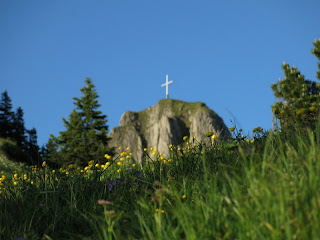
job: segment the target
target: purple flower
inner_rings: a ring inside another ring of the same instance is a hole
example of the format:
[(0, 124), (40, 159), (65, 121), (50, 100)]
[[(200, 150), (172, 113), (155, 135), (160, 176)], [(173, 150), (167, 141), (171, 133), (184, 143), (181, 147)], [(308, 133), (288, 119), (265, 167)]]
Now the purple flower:
[(108, 190), (111, 191), (116, 184), (117, 182), (116, 181), (112, 181), (108, 186)]
[(136, 177), (141, 178), (141, 174), (140, 173), (136, 173), (135, 176), (138, 176)]

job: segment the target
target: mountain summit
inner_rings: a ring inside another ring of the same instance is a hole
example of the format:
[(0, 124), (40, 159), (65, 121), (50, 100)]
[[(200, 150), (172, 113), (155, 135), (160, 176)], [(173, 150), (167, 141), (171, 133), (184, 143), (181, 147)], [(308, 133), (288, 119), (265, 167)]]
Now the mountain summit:
[(198, 141), (205, 139), (207, 132), (212, 132), (221, 138), (230, 138), (231, 134), (221, 118), (212, 110), (207, 107), (205, 103), (199, 102), (192, 103), (169, 99), (159, 101), (156, 105), (139, 112), (133, 112), (129, 111), (124, 113), (120, 120), (120, 126), (113, 128), (110, 132), (111, 141), (110, 142), (110, 147), (129, 147), (136, 162), (141, 162), (144, 156), (144, 148), (154, 147), (165, 156), (169, 156), (169, 145), (172, 144), (176, 146), (182, 144), (184, 135), (192, 138), (195, 136)]

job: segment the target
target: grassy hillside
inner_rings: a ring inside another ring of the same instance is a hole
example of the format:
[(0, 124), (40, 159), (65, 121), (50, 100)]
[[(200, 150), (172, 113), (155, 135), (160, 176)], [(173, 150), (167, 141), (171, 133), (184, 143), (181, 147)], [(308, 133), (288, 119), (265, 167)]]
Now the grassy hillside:
[(18, 169), (24, 165), (20, 162), (27, 158), (27, 157), (15, 143), (11, 141), (6, 139), (0, 138), (0, 170), (3, 171), (8, 171), (10, 172)]
[(183, 149), (171, 145), (171, 158), (165, 158), (155, 149), (145, 149), (152, 160), (145, 162), (140, 166), (131, 161), (130, 149), (124, 149), (122, 154), (113, 159), (106, 155), (106, 162), (89, 161), (84, 169), (70, 164), (66, 169), (50, 169), (44, 162), (41, 168), (35, 166), (22, 168), (11, 175), (2, 174), (0, 188), (0, 239), (14, 239), (19, 237), (23, 239), (320, 239), (320, 130), (313, 132), (307, 132), (303, 135), (270, 132), (267, 134), (260, 130), (255, 132), (255, 139), (242, 138), (241, 133), (234, 134), (233, 143), (223, 144), (211, 135), (212, 144), (206, 145), (194, 139), (186, 139)]

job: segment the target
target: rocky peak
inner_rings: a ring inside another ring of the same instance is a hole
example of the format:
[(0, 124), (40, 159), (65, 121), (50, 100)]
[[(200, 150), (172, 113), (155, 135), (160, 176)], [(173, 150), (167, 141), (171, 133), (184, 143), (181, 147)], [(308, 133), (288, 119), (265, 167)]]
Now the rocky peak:
[(120, 126), (112, 129), (110, 133), (111, 140), (110, 147), (130, 147), (132, 153), (135, 160), (139, 163), (144, 157), (144, 153), (143, 149), (152, 147), (155, 148), (165, 156), (169, 156), (169, 150), (168, 146), (171, 144), (176, 145), (180, 145), (184, 136), (195, 137), (199, 140), (205, 139), (206, 133), (210, 131), (223, 138), (227, 138), (231, 137), (230, 133), (223, 121), (215, 112), (208, 108), (205, 104), (200, 102), (190, 103), (177, 100), (167, 99), (159, 101), (156, 105), (139, 112), (133, 112), (129, 111), (124, 113), (120, 120)]

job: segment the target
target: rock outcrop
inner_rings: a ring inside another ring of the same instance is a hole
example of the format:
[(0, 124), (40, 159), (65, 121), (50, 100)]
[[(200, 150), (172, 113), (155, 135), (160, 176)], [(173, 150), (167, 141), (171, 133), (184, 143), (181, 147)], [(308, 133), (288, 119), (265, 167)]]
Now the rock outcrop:
[(128, 147), (133, 154), (135, 161), (140, 162), (144, 157), (144, 153), (143, 149), (152, 147), (155, 148), (165, 156), (169, 156), (169, 150), (168, 146), (172, 144), (176, 146), (182, 144), (184, 136), (195, 137), (199, 140), (206, 139), (206, 132), (212, 132), (221, 138), (230, 138), (231, 134), (221, 118), (215, 112), (208, 108), (205, 104), (200, 102), (192, 103), (169, 99), (161, 100), (154, 106), (148, 108), (140, 112), (125, 112), (120, 119), (120, 126), (112, 129), (110, 133), (111, 140), (109, 145), (117, 149), (119, 146)]

